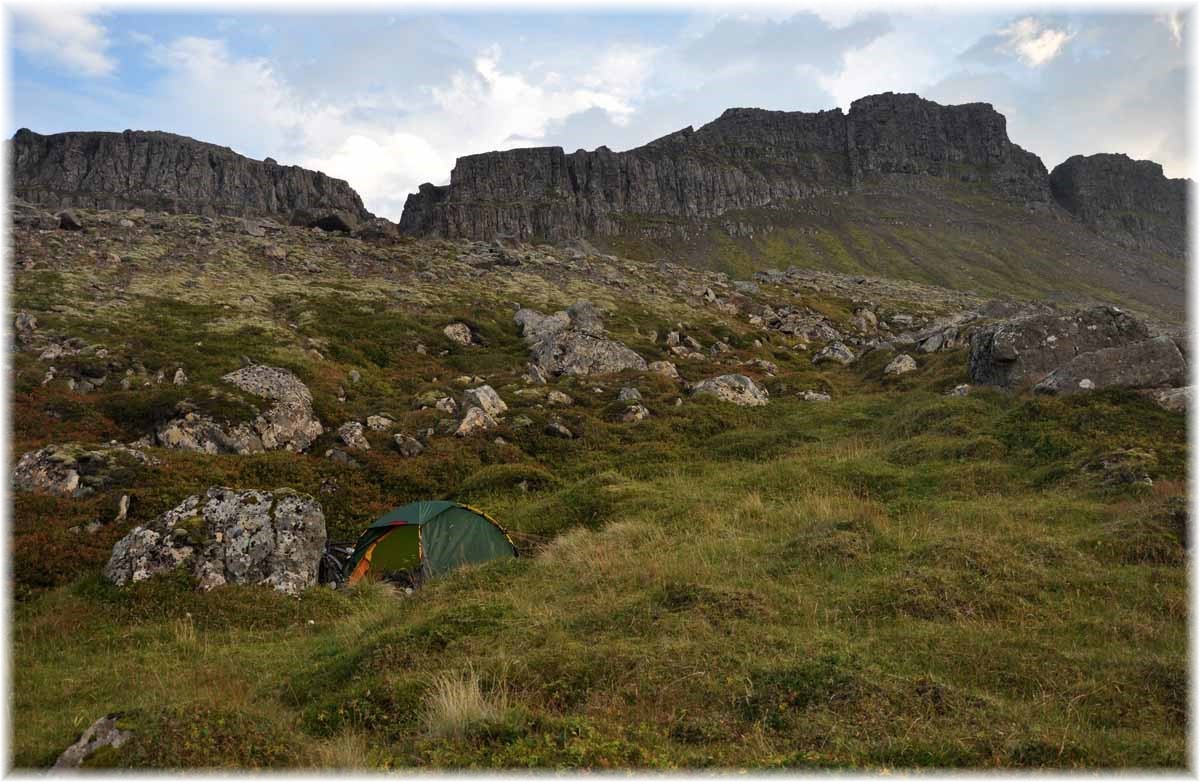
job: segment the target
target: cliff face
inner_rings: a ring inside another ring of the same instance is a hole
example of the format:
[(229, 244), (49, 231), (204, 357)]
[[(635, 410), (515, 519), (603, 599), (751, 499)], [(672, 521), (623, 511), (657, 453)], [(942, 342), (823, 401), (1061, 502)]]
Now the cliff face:
[(678, 232), (686, 222), (716, 217), (731, 210), (772, 206), (791, 199), (845, 192), (868, 185), (874, 177), (891, 174), (914, 174), (990, 182), (1000, 195), (1027, 202), (1050, 201), (1046, 172), (1039, 159), (1008, 141), (1004, 118), (985, 103), (946, 107), (911, 95), (886, 94), (859, 99), (845, 115), (840, 109), (813, 113), (733, 109), (696, 131), (690, 127), (627, 152), (615, 153), (605, 148), (566, 154), (558, 147), (519, 149), (459, 158), (447, 187), (425, 185), (408, 199), (400, 225), (407, 234), (486, 239), (498, 233), (560, 240), (571, 236)]
[(1186, 253), (1187, 235), (1186, 227), (1188, 179), (1166, 179), (1160, 164), (1149, 161), (1136, 161), (1122, 154), (1098, 154), (1089, 156), (1073, 156), (1056, 167), (1050, 175), (1050, 185), (1055, 198), (1062, 206), (1098, 233), (1125, 246), (1167, 252), (1180, 255)]
[(21, 128), (10, 141), (13, 195), (51, 208), (70, 207), (121, 209), (137, 206), (164, 211), (275, 217), (288, 221), (297, 213), (312, 215), (338, 210), (360, 221), (371, 218), (357, 193), (344, 181), (295, 166), (281, 166), (270, 160), (257, 161), (241, 156), (230, 149), (163, 132), (127, 131), (122, 133), (78, 132), (43, 135)]

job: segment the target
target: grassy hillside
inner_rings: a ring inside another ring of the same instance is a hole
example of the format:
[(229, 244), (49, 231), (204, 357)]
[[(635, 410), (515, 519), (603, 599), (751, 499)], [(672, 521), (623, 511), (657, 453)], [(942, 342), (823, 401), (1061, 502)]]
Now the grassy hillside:
[(1147, 315), (1178, 323), (1184, 323), (1186, 259), (1125, 248), (1100, 238), (1056, 206), (1033, 210), (988, 195), (985, 185), (900, 176), (870, 189), (838, 197), (822, 197), (769, 208), (731, 212), (684, 240), (644, 238), (652, 226), (632, 226), (629, 235), (608, 240), (610, 248), (635, 258), (686, 257), (691, 264), (743, 275), (762, 268), (796, 266), (856, 274), (871, 274), (975, 291), (983, 295), (1004, 295), (1063, 302), (1091, 299), (1125, 306)]
[[(117, 710), (136, 738), (94, 763), (122, 767), (647, 767), (1182, 767), (1186, 761), (1185, 420), (1133, 394), (1106, 392), (1065, 399), (1028, 398), (977, 389), (964, 398), (943, 393), (966, 379), (964, 350), (917, 356), (918, 372), (886, 379), (886, 350), (846, 367), (812, 366), (808, 350), (695, 301), (695, 290), (721, 283), (720, 276), (606, 259), (577, 264), (534, 252), (518, 267), (471, 265), (471, 248), (438, 241), (378, 245), (295, 230), (258, 240), (183, 217), (121, 233), (93, 214), (91, 235), (19, 235), (13, 304), (37, 315), (42, 330), (80, 335), (153, 370), (184, 366), (190, 383), (76, 394), (57, 381), (42, 385), (47, 363), (28, 353), (14, 354), (14, 453), (52, 442), (135, 440), (183, 398), (221, 418), (244, 419), (253, 400), (207, 393), (245, 355), (294, 370), (309, 386), (327, 433), (304, 455), (213, 456), (153, 449), (160, 462), (130, 483), (82, 500), (17, 493), (13, 510), (13, 762), (43, 768), (95, 718)], [(482, 507), (513, 532), (521, 558), (456, 572), (407, 595), (379, 583), (342, 591), (316, 587), (297, 599), (242, 586), (197, 593), (185, 577), (163, 577), (120, 590), (98, 576), (113, 543), (130, 529), (211, 485), (308, 491), (322, 502), (333, 539), (347, 539), (385, 510), (418, 498), (455, 498)], [(685, 395), (667, 378), (643, 374), (555, 381), (576, 403), (557, 409), (519, 379), (528, 358), (511, 319), (514, 303), (555, 308), (586, 296), (606, 310), (609, 330), (651, 361), (667, 356), (660, 336), (678, 324), (706, 346), (722, 338), (733, 352), (678, 364), (686, 380), (744, 370), (771, 390), (769, 406), (749, 409)], [(460, 375), (481, 375), (512, 408), (496, 433), (464, 440), (438, 435), (419, 458), (403, 459), (378, 432), (353, 468), (323, 457), (340, 422), (388, 411), (403, 433), (438, 424), (439, 411), (415, 409), (422, 392), (460, 392)], [(761, 298), (816, 307), (845, 324), (855, 304), (832, 289), (798, 292), (765, 285)], [(933, 316), (958, 297), (899, 284), (881, 308)], [(618, 423), (617, 389), (636, 385), (653, 417), (637, 424)], [(464, 349), (440, 334), (456, 318), (471, 323), (484, 344)], [(129, 520), (87, 534), (70, 528), (112, 518), (121, 493), (132, 495)], [(541, 433), (553, 416), (580, 436), (564, 441)], [(774, 378), (739, 365), (754, 357), (778, 364)], [(828, 404), (801, 401), (805, 388), (832, 392)]]

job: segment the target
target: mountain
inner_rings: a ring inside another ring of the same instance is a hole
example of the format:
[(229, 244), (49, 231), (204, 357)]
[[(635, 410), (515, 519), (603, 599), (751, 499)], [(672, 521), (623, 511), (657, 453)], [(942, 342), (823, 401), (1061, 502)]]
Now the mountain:
[(460, 157), (446, 186), (424, 185), (407, 200), (399, 228), (407, 235), (482, 238), (504, 234), (533, 241), (586, 236), (603, 249), (644, 260), (663, 257), (737, 274), (791, 265), (850, 273), (878, 274), (998, 295), (1014, 294), (1061, 301), (1101, 300), (1181, 322), (1185, 310), (1186, 181), (1165, 179), (1159, 165), (1110, 155), (1072, 158), (1049, 174), (1037, 157), (1008, 140), (1005, 117), (983, 102), (946, 107), (911, 94), (884, 94), (859, 98), (849, 109), (813, 113), (731, 109), (696, 131), (690, 127), (624, 153), (602, 148), (568, 154), (558, 147), (519, 149)]
[[(1038, 158), (1008, 141), (1004, 117), (985, 103), (946, 107), (914, 96), (888, 93), (855, 100), (847, 115), (838, 109), (813, 113), (734, 108), (697, 131), (689, 127), (628, 152), (615, 153), (605, 147), (566, 155), (560, 147), (521, 149), (460, 157), (447, 187), (424, 186), (407, 201), (400, 230), (413, 234), (482, 239), (501, 232), (523, 238), (559, 239), (577, 235), (675, 234), (687, 231), (681, 223), (818, 195), (836, 195), (863, 188), (878, 174), (916, 174), (968, 181), (986, 180), (995, 191), (1016, 200), (1040, 204), (1051, 201), (1046, 171)], [(638, 217), (665, 218), (648, 228)]]
[(344, 181), (295, 166), (281, 166), (270, 158), (260, 162), (240, 155), (230, 149), (178, 135), (156, 131), (76, 132), (43, 135), (21, 128), (11, 141), (12, 188), (16, 197), (52, 208), (79, 207), (110, 209), (137, 207), (175, 212), (270, 217), (288, 220), (310, 216), (315, 220), (330, 212), (341, 212), (357, 222), (372, 219), (358, 194)]

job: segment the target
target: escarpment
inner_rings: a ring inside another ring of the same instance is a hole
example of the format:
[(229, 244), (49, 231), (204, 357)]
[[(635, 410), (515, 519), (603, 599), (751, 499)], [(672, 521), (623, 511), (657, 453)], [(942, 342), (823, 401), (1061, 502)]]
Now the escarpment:
[(813, 113), (734, 108), (696, 131), (689, 127), (635, 149), (618, 153), (605, 148), (568, 154), (558, 147), (527, 148), (459, 157), (448, 186), (425, 185), (408, 198), (400, 225), (405, 234), (485, 239), (499, 233), (524, 238), (560, 239), (575, 236), (678, 231), (683, 223), (717, 217), (733, 210), (778, 206), (795, 199), (860, 190), (889, 175), (909, 174), (985, 183), (1001, 197), (1040, 205), (1051, 201), (1047, 172), (1038, 158), (1008, 140), (1005, 117), (983, 102), (947, 107), (910, 94), (885, 93), (856, 100), (846, 114), (839, 109)]
[(344, 223), (364, 221), (374, 217), (364, 208), (361, 198), (345, 181), (296, 166), (283, 166), (270, 159), (256, 161), (223, 147), (168, 133), (154, 131), (94, 132), (69, 132), (44, 136), (21, 128), (10, 142), (12, 192), (16, 197), (51, 208), (124, 209), (134, 207), (174, 212), (277, 218), (315, 224), (337, 211)]

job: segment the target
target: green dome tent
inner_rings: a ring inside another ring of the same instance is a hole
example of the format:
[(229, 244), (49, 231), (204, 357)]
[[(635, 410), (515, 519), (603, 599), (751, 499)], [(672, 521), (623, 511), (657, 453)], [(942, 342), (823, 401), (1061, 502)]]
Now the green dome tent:
[(347, 583), (353, 585), (370, 573), (380, 577), (388, 573), (411, 572), (427, 577), (443, 573), (461, 565), (517, 556), (516, 548), (502, 527), (483, 512), (462, 504), (446, 501), (418, 501), (392, 510), (369, 526), (361, 535), (352, 554), (346, 563)]

